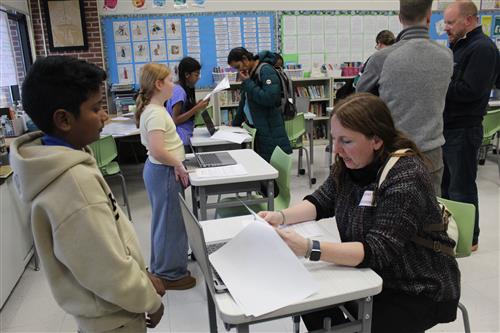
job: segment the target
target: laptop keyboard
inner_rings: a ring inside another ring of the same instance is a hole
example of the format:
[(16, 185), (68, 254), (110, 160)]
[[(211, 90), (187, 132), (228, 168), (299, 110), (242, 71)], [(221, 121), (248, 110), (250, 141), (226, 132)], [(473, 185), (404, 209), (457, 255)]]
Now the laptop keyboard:
[(198, 156), (201, 161), (204, 165), (217, 165), (221, 164), (221, 162), (219, 158), (218, 158), (216, 154), (199, 154)]
[(207, 253), (210, 254), (216, 251), (220, 248), (225, 244), (227, 244), (224, 242), (219, 243), (211, 244), (207, 245)]

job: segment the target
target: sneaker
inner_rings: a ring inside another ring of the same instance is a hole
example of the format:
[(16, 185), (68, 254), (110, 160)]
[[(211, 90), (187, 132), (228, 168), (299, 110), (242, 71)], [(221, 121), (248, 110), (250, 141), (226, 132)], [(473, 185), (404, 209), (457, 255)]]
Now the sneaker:
[(181, 279), (175, 280), (162, 279), (163, 285), (164, 286), (166, 290), (184, 290), (192, 288), (196, 285), (196, 279), (194, 278), (189, 274)]

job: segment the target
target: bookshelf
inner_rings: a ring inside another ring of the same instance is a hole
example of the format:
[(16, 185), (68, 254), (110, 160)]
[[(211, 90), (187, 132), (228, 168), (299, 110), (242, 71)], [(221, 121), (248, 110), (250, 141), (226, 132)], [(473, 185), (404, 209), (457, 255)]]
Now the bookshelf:
[[(296, 97), (308, 97), (310, 102), (308, 112), (315, 114), (313, 130), (313, 135), (314, 139), (327, 138), (327, 122), (329, 118), (326, 111), (326, 108), (332, 105), (332, 81), (330, 77), (317, 77), (313, 78), (308, 78), (292, 79), (293, 90)], [(297, 110), (300, 112), (303, 110)]]
[(217, 123), (223, 125), (228, 125), (232, 120), (237, 111), (240, 100), (240, 92), (241, 82), (230, 83), (230, 88), (224, 91), (217, 93), (216, 98), (218, 112), (218, 116)]

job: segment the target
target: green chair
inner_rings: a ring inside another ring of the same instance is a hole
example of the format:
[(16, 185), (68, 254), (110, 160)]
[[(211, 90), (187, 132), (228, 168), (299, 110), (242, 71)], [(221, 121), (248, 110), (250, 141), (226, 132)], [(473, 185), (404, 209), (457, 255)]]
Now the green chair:
[(118, 163), (114, 161), (118, 154), (114, 138), (111, 136), (105, 136), (91, 144), (89, 146), (93, 153), (97, 163), (97, 165), (105, 178), (117, 176), (121, 179), (121, 184), (125, 205), (127, 209), (128, 216), (130, 220), (132, 219), (131, 214), (130, 207), (128, 199), (128, 195), (126, 187), (125, 180)]
[(307, 149), (303, 143), (303, 137), (306, 132), (305, 125), (304, 113), (298, 113), (293, 119), (285, 121), (285, 126), (288, 137), (293, 150), (299, 150), (298, 167), (298, 174), (302, 175), (306, 172), (302, 167), (302, 158), (303, 152), (305, 152), (307, 168), (310, 189), (316, 182), (316, 178), (311, 178), (311, 167), (309, 157), (309, 153)]
[[(469, 203), (465, 203), (439, 198), (437, 200), (446, 206), (446, 207), (451, 213), (457, 224), (459, 235), (456, 251), (456, 257), (459, 258), (470, 256), (471, 250), (475, 218), (475, 206)], [(457, 307), (461, 310), (464, 323), (465, 331), (467, 333), (471, 333), (468, 312), (465, 306), (460, 301)]]
[(257, 130), (256, 128), (252, 127), (250, 127), (245, 121), (242, 126), (251, 136), (252, 137), (251, 146), (252, 144), (252, 149), (255, 150), (255, 138)]
[[(277, 146), (274, 151), (271, 157), (270, 163), (278, 172), (278, 177), (276, 180), (279, 190), (278, 196), (274, 198), (274, 210), (278, 211), (289, 207), (291, 199), (290, 188), (290, 176), (292, 164), (292, 156), (285, 153), (281, 148)], [(218, 217), (226, 217), (248, 215), (249, 213), (247, 209), (242, 206), (235, 207), (217, 208), (215, 216)], [(248, 206), (256, 212), (260, 211), (267, 210), (267, 204), (263, 203), (253, 205)], [(219, 202), (228, 202), (238, 200), (235, 198), (224, 198)], [(249, 199), (259, 199), (263, 197), (254, 195), (249, 197)]]
[(500, 138), (500, 109), (490, 111), (484, 116), (482, 124), (483, 126), (483, 140), (478, 156), (479, 164), (483, 164), (489, 149), (493, 147), (491, 143), (496, 136), (496, 140), (497, 162), (500, 174), (499, 142)]

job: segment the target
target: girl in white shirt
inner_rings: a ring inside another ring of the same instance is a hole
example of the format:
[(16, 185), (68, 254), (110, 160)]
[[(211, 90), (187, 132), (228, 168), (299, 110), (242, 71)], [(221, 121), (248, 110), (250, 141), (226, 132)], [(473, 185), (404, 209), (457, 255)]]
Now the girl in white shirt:
[(187, 254), (188, 248), (187, 237), (182, 218), (178, 195), (188, 186), (188, 174), (182, 163), (185, 158), (183, 144), (176, 131), (175, 125), (171, 117), (165, 109), (164, 104), (171, 95), (174, 86), (170, 71), (166, 65), (152, 63), (144, 66), (141, 73), (139, 94), (136, 101), (136, 121), (140, 130), (141, 143), (145, 146), (148, 152), (148, 158), (145, 163), (143, 174), (145, 185), (152, 207), (150, 272), (162, 279), (165, 289), (190, 289), (197, 283), (187, 269)]

